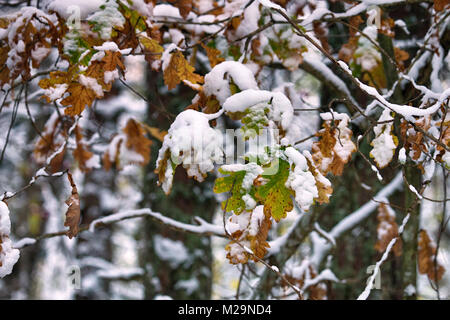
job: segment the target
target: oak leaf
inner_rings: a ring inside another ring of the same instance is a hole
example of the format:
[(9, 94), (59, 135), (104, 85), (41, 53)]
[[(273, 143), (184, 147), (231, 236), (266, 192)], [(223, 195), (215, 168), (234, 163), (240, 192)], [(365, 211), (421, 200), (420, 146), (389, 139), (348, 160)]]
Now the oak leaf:
[(264, 204), (264, 213), (268, 216), (272, 216), (277, 222), (286, 217), (287, 213), (293, 210), (293, 201), (291, 197), (292, 191), (285, 186), (286, 182), (288, 178), (290, 170), (290, 166), (288, 162), (280, 159), (279, 162), (279, 168), (276, 174), (270, 175), (262, 175), (262, 178), (266, 179), (267, 183), (260, 186), (256, 192), (256, 198)]
[(210, 63), (211, 68), (224, 61), (226, 60), (224, 58), (219, 55), (221, 55), (221, 51), (215, 48), (205, 45), (202, 43), (201, 42), (201, 46), (205, 49), (208, 59)]
[(144, 165), (148, 163), (150, 159), (150, 148), (153, 142), (145, 136), (145, 131), (143, 127), (134, 119), (130, 118), (123, 129), (123, 131), (126, 137), (125, 146), (128, 150), (131, 150), (142, 156), (142, 160), (137, 162), (139, 164)]
[[(395, 220), (395, 214), (393, 210), (385, 204), (381, 203), (378, 208), (378, 213), (377, 218), (378, 222), (377, 231), (377, 241), (375, 245), (375, 249), (380, 253), (384, 253), (387, 247), (391, 240), (399, 236), (398, 230), (398, 226)], [(402, 239), (398, 238), (393, 248), (393, 251), (396, 256), (400, 256), (402, 253)]]
[(77, 188), (73, 180), (72, 175), (68, 172), (67, 174), (69, 182), (70, 182), (72, 190), (70, 197), (65, 202), (68, 206), (66, 213), (66, 218), (63, 226), (69, 227), (69, 230), (67, 231), (67, 235), (70, 239), (74, 237), (78, 234), (79, 230), (79, 224), (81, 219), (80, 204), (79, 194), (78, 193)]
[(188, 63), (181, 51), (177, 50), (171, 54), (170, 61), (167, 66), (164, 70), (164, 81), (167, 86), (169, 90), (174, 89), (181, 81), (186, 80), (194, 84), (203, 83), (203, 77), (193, 72), (196, 70)]
[(418, 267), (419, 273), (427, 275), (429, 279), (435, 282), (441, 280), (443, 275), (446, 269), (438, 263), (435, 267), (434, 261), (436, 254), (436, 246), (432, 240), (431, 240), (426, 231), (422, 229), (419, 233), (418, 246)]
[(80, 115), (84, 109), (86, 105), (90, 107), (97, 96), (93, 90), (78, 83), (71, 83), (68, 88), (67, 91), (70, 95), (62, 100), (61, 104), (68, 107), (64, 111), (64, 113), (69, 116), (73, 116)]
[(93, 168), (88, 165), (88, 161), (95, 155), (93, 153), (89, 151), (83, 139), (81, 128), (77, 125), (75, 129), (76, 144), (76, 148), (74, 149), (73, 154), (74, 159), (78, 162), (79, 169), (83, 172), (88, 172)]
[(444, 10), (446, 6), (450, 4), (450, 0), (435, 0), (434, 3), (434, 9), (439, 12)]

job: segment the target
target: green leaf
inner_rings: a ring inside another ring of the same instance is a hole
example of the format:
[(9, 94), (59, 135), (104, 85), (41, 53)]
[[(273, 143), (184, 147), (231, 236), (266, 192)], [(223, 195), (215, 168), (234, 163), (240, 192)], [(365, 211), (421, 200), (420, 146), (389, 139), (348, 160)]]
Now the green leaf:
[(246, 174), (246, 171), (229, 172), (221, 169), (218, 170), (223, 174), (227, 174), (227, 176), (217, 178), (213, 190), (216, 193), (229, 193), (231, 190), (231, 196), (227, 197), (227, 199), (222, 202), (222, 210), (226, 210), (227, 212), (232, 211), (236, 214), (240, 214), (245, 208), (245, 203), (241, 198), (247, 193), (242, 187), (242, 183), (244, 178)]
[(264, 213), (267, 215), (271, 215), (277, 222), (286, 216), (287, 212), (293, 211), (292, 191), (285, 186), (286, 181), (288, 178), (290, 170), (290, 166), (287, 161), (279, 159), (279, 167), (276, 173), (272, 175), (263, 175), (263, 177), (269, 181), (257, 189), (256, 198), (264, 204)]
[[(249, 132), (251, 133), (255, 131), (258, 136), (261, 130), (269, 125), (269, 121), (267, 115), (270, 110), (268, 105), (262, 104), (258, 104), (246, 109), (245, 114), (241, 120), (243, 124), (241, 129), (244, 133)], [(253, 137), (252, 135), (249, 136)]]

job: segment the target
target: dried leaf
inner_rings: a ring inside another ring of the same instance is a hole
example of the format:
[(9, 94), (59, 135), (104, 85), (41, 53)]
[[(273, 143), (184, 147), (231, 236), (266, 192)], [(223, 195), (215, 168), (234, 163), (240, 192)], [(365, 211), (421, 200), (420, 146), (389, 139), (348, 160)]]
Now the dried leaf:
[(193, 0), (169, 0), (169, 2), (179, 9), (180, 15), (185, 19), (187, 18), (192, 9), (193, 4)]
[(217, 49), (212, 47), (207, 46), (202, 43), (201, 44), (201, 45), (205, 50), (210, 63), (211, 68), (224, 61), (226, 60), (224, 58), (220, 56), (221, 54), (220, 50)]
[(61, 105), (68, 106), (63, 112), (67, 115), (72, 116), (80, 115), (84, 109), (86, 105), (90, 107), (97, 96), (93, 90), (78, 83), (73, 83), (68, 87), (67, 91), (70, 95), (61, 101)]
[(167, 131), (161, 130), (159, 128), (153, 127), (146, 125), (148, 124), (140, 124), (143, 125), (146, 130), (155, 138), (161, 142), (163, 142), (164, 138), (167, 133)]
[[(385, 204), (381, 203), (378, 208), (378, 213), (377, 218), (378, 222), (377, 231), (377, 241), (375, 245), (375, 249), (380, 253), (384, 253), (387, 247), (391, 240), (399, 236), (398, 231), (398, 225), (395, 220), (395, 214), (393, 210)], [(394, 254), (399, 257), (402, 253), (402, 242), (400, 238), (398, 238), (393, 248)]]
[(63, 226), (69, 227), (69, 230), (67, 231), (67, 235), (70, 239), (74, 237), (78, 234), (79, 228), (79, 224), (81, 219), (80, 204), (79, 194), (78, 193), (77, 188), (73, 180), (72, 176), (68, 171), (67, 176), (72, 188), (72, 192), (70, 197), (66, 201), (68, 208), (66, 212), (66, 218)]
[(145, 51), (152, 54), (151, 56), (153, 60), (162, 58), (161, 57), (163, 52), (164, 52), (164, 48), (155, 40), (146, 36), (141, 35), (139, 38), (140, 42), (144, 47)]
[(445, 268), (437, 262), (436, 269), (435, 267), (434, 261), (436, 253), (436, 246), (430, 238), (425, 230), (420, 230), (419, 234), (418, 247), (418, 267), (419, 273), (423, 274), (427, 274), (428, 278), (433, 281), (437, 281), (441, 280), (445, 270)]
[(195, 69), (188, 62), (185, 58), (181, 51), (177, 50), (171, 54), (170, 62), (164, 71), (164, 81), (168, 88), (170, 90), (176, 87), (181, 81), (186, 80), (192, 83), (192, 84), (203, 83), (203, 77), (199, 75), (194, 73)]
[(83, 139), (81, 128), (77, 125), (75, 129), (76, 144), (76, 148), (74, 149), (73, 154), (74, 159), (78, 162), (79, 169), (84, 172), (88, 172), (93, 168), (88, 165), (88, 161), (95, 155), (93, 153), (89, 151)]
[(450, 4), (450, 0), (434, 0), (434, 9), (439, 12), (444, 10), (446, 6)]
[(128, 150), (131, 150), (142, 156), (143, 161), (137, 161), (136, 164), (144, 165), (148, 163), (150, 159), (150, 152), (151, 152), (150, 148), (153, 142), (146, 137), (145, 136), (145, 131), (141, 125), (134, 119), (130, 118), (123, 129), (124, 134), (125, 132), (126, 138), (125, 145)]
[(318, 133), (319, 141), (313, 143), (312, 148), (312, 156), (316, 166), (323, 175), (325, 175), (330, 172), (337, 176), (342, 174), (345, 164), (351, 159), (352, 153), (356, 151), (356, 145), (351, 141), (352, 131), (347, 126), (347, 122), (341, 122), (344, 120), (336, 120), (334, 126), (331, 125), (331, 121), (325, 121), (323, 124), (323, 128)]
[(313, 175), (316, 181), (316, 185), (318, 192), (318, 198), (314, 199), (320, 204), (329, 203), (329, 199), (333, 193), (333, 189), (329, 180), (324, 177), (316, 167), (314, 164), (314, 162), (307, 159), (308, 168), (309, 170)]

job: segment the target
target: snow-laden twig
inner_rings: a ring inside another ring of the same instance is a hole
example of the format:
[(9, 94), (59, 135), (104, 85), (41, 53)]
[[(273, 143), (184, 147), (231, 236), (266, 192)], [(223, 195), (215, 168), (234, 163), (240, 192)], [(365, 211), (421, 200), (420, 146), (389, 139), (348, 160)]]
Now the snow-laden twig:
[(45, 167), (41, 167), (30, 180), (30, 182), (25, 186), (18, 190), (14, 192), (4, 192), (4, 194), (0, 196), (0, 201), (6, 200), (16, 196), (17, 195), (30, 187), (35, 184), (35, 183), (40, 177), (44, 177), (48, 178), (53, 177), (60, 177), (65, 174), (67, 170), (50, 174), (49, 174), (45, 171)]
[(89, 227), (89, 231), (93, 232), (98, 226), (111, 224), (120, 221), (132, 218), (148, 216), (157, 221), (165, 225), (177, 230), (193, 233), (195, 234), (225, 236), (224, 232), (221, 226), (211, 224), (207, 222), (199, 217), (194, 218), (199, 225), (194, 225), (180, 222), (171, 218), (165, 216), (158, 212), (154, 212), (148, 208), (142, 208), (144, 209), (131, 210), (120, 212), (92, 221)]
[(310, 279), (306, 279), (304, 284), (302, 288), (303, 291), (307, 290), (310, 287), (316, 285), (321, 282), (324, 281), (330, 281), (337, 282), (337, 283), (341, 282), (336, 276), (330, 269), (324, 269), (319, 275), (314, 278)]
[[(96, 229), (102, 227), (122, 221), (136, 218), (149, 217), (158, 222), (171, 228), (182, 232), (186, 232), (204, 236), (212, 236), (225, 237), (224, 229), (220, 226), (209, 223), (199, 217), (195, 217), (194, 220), (199, 225), (195, 225), (181, 222), (165, 216), (159, 212), (155, 212), (148, 208), (143, 208), (141, 209), (131, 210), (120, 212), (97, 219), (86, 225), (80, 226), (79, 233), (83, 232), (88, 230), (92, 232)], [(24, 238), (16, 242), (14, 247), (21, 248), (32, 245), (42, 240), (60, 236), (65, 236), (68, 230), (63, 230), (61, 231), (44, 234), (35, 238)]]
[(408, 213), (403, 220), (402, 224), (400, 227), (398, 232), (398, 236), (392, 239), (389, 243), (381, 259), (377, 262), (373, 271), (373, 273), (369, 279), (369, 280), (366, 287), (363, 292), (359, 295), (358, 300), (366, 300), (368, 297), (373, 287), (374, 283), (376, 277), (380, 271), (380, 269), (381, 265), (386, 261), (392, 248), (398, 240), (401, 235), (402, 234), (406, 224), (409, 220), (410, 214)]
[(334, 247), (336, 246), (336, 241), (334, 237), (330, 234), (321, 228), (319, 224), (316, 222), (315, 221), (314, 227), (315, 231), (319, 234), (324, 238)]

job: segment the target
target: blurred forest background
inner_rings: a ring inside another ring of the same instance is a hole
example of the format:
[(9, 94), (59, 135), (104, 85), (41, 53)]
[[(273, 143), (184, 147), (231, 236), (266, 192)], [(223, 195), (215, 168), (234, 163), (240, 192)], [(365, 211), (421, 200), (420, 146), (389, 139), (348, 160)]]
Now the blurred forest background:
[[(0, 299), (204, 299), (267, 298), (269, 293), (254, 293), (264, 266), (254, 261), (245, 266), (229, 264), (224, 247), (226, 241), (219, 237), (201, 236), (175, 230), (148, 217), (122, 221), (89, 231), (81, 232), (76, 238), (56, 237), (41, 239), (34, 245), (24, 246), (12, 274), (0, 280)], [(167, 197), (158, 185), (154, 162), (162, 142), (153, 138), (150, 162), (144, 167), (131, 165), (119, 170), (93, 170), (84, 174), (66, 159), (62, 168), (70, 168), (81, 198), (82, 225), (88, 224), (95, 219), (125, 210), (148, 208), (181, 222), (192, 223), (195, 216), (220, 225), (222, 221), (222, 211), (219, 204), (225, 197), (213, 193), (214, 176), (210, 175), (205, 182), (199, 183), (187, 177), (185, 170), (177, 167), (172, 192)], [(149, 69), (143, 56), (128, 55), (124, 60), (126, 65), (125, 82), (115, 81), (111, 91), (84, 111), (80, 120), (94, 152), (102, 153), (126, 115), (130, 114), (151, 127), (167, 130), (177, 115), (191, 104), (196, 92), (184, 85), (169, 91), (164, 83), (163, 74)], [(426, 275), (419, 274), (413, 261), (418, 258), (414, 247), (417, 230), (424, 228), (435, 238), (439, 231), (443, 217), (450, 215), (450, 209), (441, 202), (422, 200), (416, 203), (413, 191), (397, 188), (389, 196), (392, 208), (402, 216), (404, 208), (410, 208), (412, 215), (404, 235), (403, 255), (391, 255), (382, 267), (380, 287), (372, 291), (371, 299), (435, 298), (436, 292)], [(367, 269), (382, 257), (376, 249), (378, 214), (372, 214), (358, 226), (340, 236), (331, 252), (333, 257), (321, 263), (333, 272), (339, 281), (324, 281), (327, 299), (355, 299), (363, 290), (371, 271)], [(65, 201), (72, 191), (66, 178), (44, 177), (8, 202), (11, 213), (13, 243), (25, 237), (36, 238), (43, 234), (62, 231), (67, 207)], [(341, 176), (330, 178), (334, 191), (329, 203), (312, 208), (323, 230), (329, 230), (345, 217), (362, 206), (396, 176), (398, 165), (392, 164), (381, 170), (385, 182), (380, 183), (364, 158), (355, 153)], [(294, 72), (274, 64), (264, 66), (256, 78), (264, 90), (274, 90), (290, 83), (293, 95), (300, 97), (298, 105), (316, 106), (319, 110), (299, 115), (310, 135), (320, 128), (319, 112), (324, 112), (337, 93), (310, 65), (304, 63)], [(14, 127), (0, 164), (0, 195), (27, 185), (40, 166), (33, 157), (37, 136), (22, 100), (16, 112)], [(395, 25), (395, 46), (409, 53), (408, 64), (414, 56), (433, 21), (430, 15), (432, 2), (406, 1), (400, 5), (386, 8), (390, 18), (406, 22), (407, 30), (401, 24)], [(28, 83), (28, 104), (36, 125), (41, 129), (57, 106), (39, 99), (37, 80)], [(450, 224), (440, 235), (439, 263), (447, 270), (439, 283), (441, 299), (450, 297)], [(424, 192), (429, 199), (446, 199), (449, 193), (448, 171), (438, 166)], [(326, 21), (328, 50), (336, 54), (348, 41), (351, 30), (343, 24)], [(444, 55), (440, 78), (444, 89), (450, 87), (450, 30), (448, 26), (441, 39)], [(286, 233), (302, 212), (297, 207), (287, 218), (272, 227), (268, 238), (275, 239)], [(8, 107), (0, 113), (0, 145), (4, 146), (14, 108)], [(298, 247), (285, 266), (298, 264), (311, 250), (312, 241), (309, 236)], [(211, 69), (205, 54), (199, 49), (195, 65), (196, 73), (207, 74)], [(1, 14), (16, 10), (22, 3), (17, 0), (0, 0)], [(406, 167), (409, 182), (417, 185), (423, 177), (417, 167)], [(323, 1), (333, 12), (345, 12), (347, 4), (342, 1)], [(417, 83), (430, 83), (431, 64), (421, 70)], [(355, 98), (363, 106), (368, 105), (367, 97), (356, 90)], [(364, 129), (351, 123), (354, 138), (364, 134)], [(81, 286), (77, 288), (70, 279), (80, 270)], [(366, 155), (370, 150), (369, 142), (363, 140), (359, 149)], [(402, 284), (412, 279), (418, 286), (407, 289)], [(412, 99), (410, 87), (404, 86), (405, 100)], [(52, 58), (40, 65), (44, 69), (51, 68)], [(337, 102), (335, 110), (345, 112), (345, 106)], [(238, 126), (235, 122), (227, 120), (229, 127)], [(167, 26), (163, 25), (165, 32), (175, 32)]]

